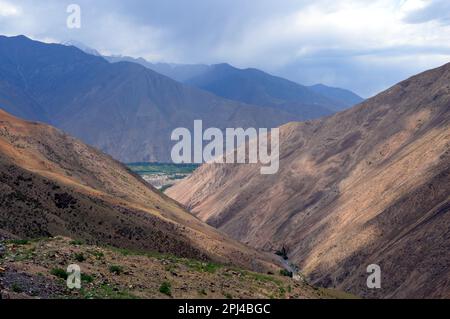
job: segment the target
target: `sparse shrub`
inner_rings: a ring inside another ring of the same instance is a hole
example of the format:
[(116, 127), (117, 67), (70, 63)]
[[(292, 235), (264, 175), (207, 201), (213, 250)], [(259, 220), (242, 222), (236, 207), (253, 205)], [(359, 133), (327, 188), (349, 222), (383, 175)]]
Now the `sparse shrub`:
[(64, 269), (60, 268), (53, 268), (50, 273), (55, 276), (62, 279), (67, 280), (68, 275), (66, 271)]
[(285, 269), (281, 269), (283, 270), (280, 270), (280, 274), (281, 276), (292, 277), (293, 275), (293, 273)]
[(233, 299), (233, 296), (229, 293), (224, 293), (225, 298), (228, 299)]
[(70, 243), (71, 245), (76, 246), (80, 246), (84, 244), (85, 243), (81, 240), (72, 240)]
[(77, 260), (79, 262), (83, 262), (87, 259), (86, 258), (83, 254), (84, 253), (76, 253), (74, 257), (76, 261)]
[(202, 289), (198, 290), (199, 295), (207, 296), (207, 293), (205, 289)]
[(123, 267), (122, 267), (118, 265), (113, 265), (109, 266), (109, 270), (112, 274), (113, 273), (117, 275), (121, 275), (119, 274), (123, 273)]
[(205, 271), (211, 273), (215, 273), (217, 269), (218, 269), (222, 266), (214, 263), (207, 263), (205, 267), (204, 266)]
[(54, 194), (54, 200), (55, 206), (59, 208), (64, 209), (68, 208), (70, 206), (73, 208), (77, 201), (75, 198), (68, 193), (62, 193), (58, 194)]
[(99, 251), (90, 251), (91, 254), (97, 259), (102, 259), (104, 257), (104, 253)]
[(93, 277), (87, 274), (81, 274), (81, 281), (88, 283), (94, 282), (93, 281)]
[(14, 283), (11, 287), (12, 291), (16, 293), (22, 293), (23, 291), (22, 287), (20, 286), (16, 283)]
[(163, 282), (159, 289), (160, 292), (168, 296), (171, 296), (171, 284), (168, 282)]
[(24, 239), (20, 239), (18, 240), (13, 240), (9, 241), (9, 243), (17, 245), (25, 245), (29, 244), (29, 241)]

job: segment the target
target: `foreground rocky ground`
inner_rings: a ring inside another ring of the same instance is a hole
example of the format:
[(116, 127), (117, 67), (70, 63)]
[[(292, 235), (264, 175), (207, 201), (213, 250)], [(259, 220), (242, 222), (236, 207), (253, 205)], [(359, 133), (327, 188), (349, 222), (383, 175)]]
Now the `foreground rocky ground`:
[[(351, 296), (335, 291), (320, 289), (278, 274), (263, 274), (212, 263), (208, 263), (167, 255), (140, 253), (116, 248), (91, 246), (64, 237), (56, 237), (31, 241), (3, 241), (0, 245), (0, 286), (2, 298), (209, 298), (343, 298)], [(81, 268), (82, 289), (69, 290), (66, 286), (66, 269), (69, 264), (78, 264)]]

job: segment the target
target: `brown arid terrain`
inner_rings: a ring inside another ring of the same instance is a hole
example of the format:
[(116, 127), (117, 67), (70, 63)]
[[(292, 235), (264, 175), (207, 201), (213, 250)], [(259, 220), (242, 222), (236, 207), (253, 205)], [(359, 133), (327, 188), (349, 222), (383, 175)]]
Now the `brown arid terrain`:
[[(316, 288), (304, 283), (276, 274), (262, 274), (220, 264), (189, 259), (166, 254), (146, 253), (138, 253), (130, 250), (105, 247), (91, 246), (62, 237), (56, 237), (30, 241), (10, 241), (5, 243), (5, 251), (0, 257), (0, 292), (3, 298), (86, 298), (91, 299), (166, 298), (187, 299), (196, 298), (200, 299), (251, 298), (294, 298), (299, 299), (322, 298), (355, 298), (350, 295), (328, 289)], [(66, 284), (67, 274), (65, 268), (70, 264), (77, 264), (81, 269), (81, 289), (68, 289)]]
[(175, 202), (152, 187), (117, 161), (52, 127), (38, 123), (23, 121), (0, 110), (0, 239), (27, 239), (60, 235), (94, 244), (108, 245), (130, 249), (172, 254), (183, 257), (212, 261), (239, 266), (257, 271), (278, 271), (274, 257), (259, 252), (235, 241), (194, 217)]
[[(280, 168), (278, 174), (261, 176), (258, 165), (231, 165), (209, 164), (202, 166), (189, 178), (168, 189), (167, 194), (182, 203), (200, 218), (235, 238), (256, 248), (273, 251), (284, 246), (289, 249), (289, 257), (314, 284), (336, 288), (366, 297), (385, 298), (450, 298), (450, 63), (411, 78), (351, 109), (319, 120), (283, 125), (280, 131)], [(372, 263), (381, 266), (381, 289), (368, 289), (366, 285), (366, 267)]]

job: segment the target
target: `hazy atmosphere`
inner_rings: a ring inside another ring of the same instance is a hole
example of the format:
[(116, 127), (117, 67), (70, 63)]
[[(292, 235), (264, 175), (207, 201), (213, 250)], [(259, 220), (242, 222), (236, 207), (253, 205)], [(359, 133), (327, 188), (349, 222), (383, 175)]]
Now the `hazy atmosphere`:
[(450, 3), (445, 0), (359, 0), (334, 1), (326, 0), (312, 1), (250, 1), (246, 0), (190, 1), (172, 0), (166, 1), (110, 0), (88, 1), (82, 0), (75, 2), (81, 6), (81, 29), (67, 29), (66, 25), (68, 1), (55, 1), (0, 0), (0, 29), (4, 35), (24, 34), (38, 40), (49, 42), (80, 41), (104, 54), (127, 55), (135, 57), (143, 57), (152, 62), (160, 61), (178, 63), (205, 63), (209, 64), (226, 62), (242, 68), (253, 67), (308, 85), (318, 83), (350, 89), (364, 97), (368, 97), (407, 77), (424, 70), (442, 65), (450, 59)]

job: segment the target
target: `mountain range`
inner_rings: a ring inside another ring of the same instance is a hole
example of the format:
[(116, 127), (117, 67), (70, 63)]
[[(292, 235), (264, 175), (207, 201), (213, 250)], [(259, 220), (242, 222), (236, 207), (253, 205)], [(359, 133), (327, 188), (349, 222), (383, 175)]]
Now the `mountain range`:
[(112, 57), (105, 57), (108, 61), (113, 62), (125, 61), (137, 63), (176, 80), (210, 92), (225, 98), (246, 103), (277, 108), (302, 116), (302, 119), (310, 119), (333, 113), (350, 107), (362, 102), (363, 98), (348, 90), (326, 86), (322, 84), (306, 86), (275, 76), (254, 68), (240, 69), (226, 63), (209, 65), (201, 64), (185, 64), (151, 63), (142, 58), (137, 59), (129, 57), (114, 56)]
[[(171, 132), (178, 127), (192, 128), (194, 120), (201, 119), (205, 127), (215, 127), (222, 129), (229, 127), (276, 127), (287, 122), (308, 119), (331, 114), (343, 104), (292, 82), (271, 76), (258, 70), (238, 70), (228, 65), (206, 66), (194, 66), (184, 73), (196, 76), (185, 85), (135, 63), (127, 62), (109, 63), (94, 50), (81, 46), (88, 54), (77, 48), (71, 42), (64, 45), (43, 43), (31, 40), (23, 36), (11, 37), (0, 36), (0, 101), (4, 110), (25, 119), (40, 121), (53, 125), (124, 162), (171, 162), (170, 151), (173, 143), (170, 139)], [(213, 89), (216, 84), (204, 85), (206, 80), (222, 69), (233, 76), (229, 79), (217, 77), (217, 81), (230, 90), (227, 94)], [(241, 97), (232, 92), (239, 88), (241, 73), (245, 75), (245, 82), (249, 84)], [(198, 87), (192, 84), (198, 80)]]
[[(61, 297), (66, 288), (50, 280), (68, 275), (58, 267), (77, 260), (93, 275), (87, 296), (114, 296), (113, 286), (145, 297), (171, 296), (170, 281), (174, 284), (174, 297), (189, 297), (208, 294), (213, 297), (231, 297), (229, 290), (241, 298), (267, 297), (318, 298), (334, 296), (335, 289), (367, 298), (450, 298), (450, 64), (416, 75), (365, 101), (350, 91), (319, 85), (307, 87), (256, 69), (238, 69), (228, 64), (206, 65), (151, 64), (143, 59), (108, 57), (78, 43), (48, 44), (22, 37), (0, 37), (0, 298), (5, 286), (9, 297), (19, 293), (16, 284), (39, 286), (40, 296)], [(280, 161), (278, 173), (262, 176), (259, 164), (205, 164), (162, 194), (120, 162), (153, 161), (170, 162), (171, 133), (177, 126), (192, 129), (193, 121), (202, 119), (204, 127), (280, 127)], [(381, 289), (371, 289), (367, 286), (368, 266), (376, 264), (381, 268)]]
[[(450, 162), (450, 63), (406, 80), (353, 108), (322, 119), (283, 125), (280, 129), (280, 170), (274, 175), (261, 175), (258, 164), (205, 164), (192, 175), (168, 190), (167, 194), (183, 204), (202, 220), (235, 238), (256, 248), (268, 251), (285, 250), (288, 256), (313, 283), (327, 287), (333, 287), (365, 297), (390, 298), (446, 298), (450, 297)], [(382, 289), (369, 289), (366, 285), (367, 267), (372, 264), (380, 265), (382, 277)]]
[(148, 161), (170, 162), (171, 132), (178, 127), (192, 128), (194, 120), (202, 119), (205, 126), (223, 129), (227, 127), (274, 127), (301, 117), (278, 110), (228, 100), (198, 89), (187, 86), (135, 63), (124, 62), (110, 63), (101, 57), (87, 54), (74, 47), (55, 44), (47, 44), (31, 40), (23, 36), (7, 37), (1, 36), (0, 41), (0, 101), (4, 110), (25, 119), (42, 121), (53, 125), (124, 162)]

